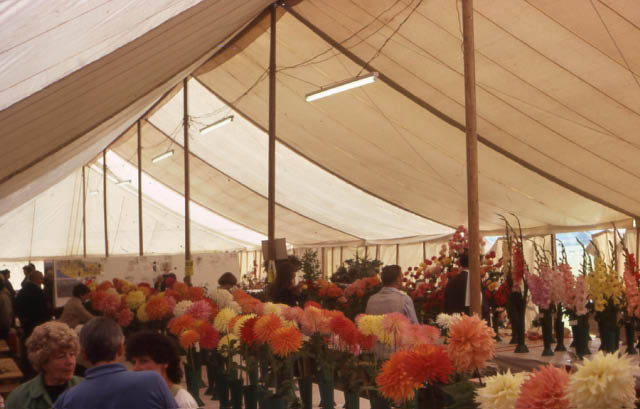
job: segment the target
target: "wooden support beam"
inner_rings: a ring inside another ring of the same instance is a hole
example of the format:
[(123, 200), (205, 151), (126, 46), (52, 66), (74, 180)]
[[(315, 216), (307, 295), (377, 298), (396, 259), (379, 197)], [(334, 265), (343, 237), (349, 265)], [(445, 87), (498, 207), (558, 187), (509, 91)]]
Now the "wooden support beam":
[(396, 255), (395, 264), (398, 265), (399, 265), (399, 244), (396, 244)]
[(83, 246), (83, 258), (86, 258), (87, 254), (86, 235), (86, 183), (85, 166), (82, 166), (82, 224)]
[(107, 173), (106, 152), (106, 148), (103, 152), (103, 198), (104, 220), (104, 229), (105, 251), (105, 257), (109, 257), (108, 225), (108, 216), (107, 211), (108, 207), (107, 202)]
[(189, 125), (188, 104), (188, 77), (183, 80), (183, 130), (184, 166), (184, 181), (185, 201), (184, 200), (185, 211), (185, 283), (191, 286), (191, 276), (193, 273), (193, 264), (191, 256), (190, 214), (190, 177), (189, 154), (189, 138), (188, 129)]
[(275, 249), (275, 176), (275, 159), (276, 125), (276, 27), (276, 10), (277, 4), (275, 3), (271, 6), (270, 17), (271, 24), (270, 31), (270, 52), (269, 75), (269, 104), (268, 131), (269, 135), (268, 146), (268, 258), (270, 263), (275, 261), (276, 256)]
[(477, 132), (476, 115), (475, 68), (473, 14), (473, 0), (462, 0), (464, 68), (465, 88), (465, 122), (467, 157), (467, 185), (469, 248), (470, 311), (481, 316), (480, 259), (479, 205), (478, 180)]
[(551, 233), (551, 250), (552, 264), (554, 267), (557, 266), (557, 248), (556, 237), (555, 233)]
[(137, 122), (137, 151), (138, 195), (138, 214), (139, 236), (139, 255), (142, 256), (144, 255), (143, 236), (143, 222), (142, 199), (142, 164), (141, 157), (142, 159), (141, 136), (141, 122), (139, 119)]

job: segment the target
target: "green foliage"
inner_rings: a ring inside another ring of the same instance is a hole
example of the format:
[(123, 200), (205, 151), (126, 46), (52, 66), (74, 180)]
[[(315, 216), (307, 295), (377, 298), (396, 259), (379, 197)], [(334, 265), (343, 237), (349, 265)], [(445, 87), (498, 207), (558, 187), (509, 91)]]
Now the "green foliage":
[(375, 259), (371, 260), (366, 257), (360, 258), (356, 256), (356, 258), (345, 260), (342, 266), (337, 269), (331, 277), (331, 281), (338, 283), (342, 283), (349, 284), (359, 279), (367, 277), (375, 276), (378, 272), (379, 267), (383, 264), (380, 260)]
[(306, 281), (317, 281), (321, 276), (320, 265), (317, 254), (317, 251), (310, 250), (306, 250), (301, 260), (302, 264), (302, 269), (304, 273), (303, 278)]
[(466, 381), (446, 385), (441, 388), (447, 397), (447, 409), (477, 409), (479, 406), (474, 400), (476, 390), (478, 386)]

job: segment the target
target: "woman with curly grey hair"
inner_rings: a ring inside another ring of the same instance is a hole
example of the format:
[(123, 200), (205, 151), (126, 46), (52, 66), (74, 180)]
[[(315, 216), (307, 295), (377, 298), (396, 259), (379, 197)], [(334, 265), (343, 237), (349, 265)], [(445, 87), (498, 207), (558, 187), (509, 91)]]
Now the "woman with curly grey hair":
[(76, 333), (65, 324), (60, 322), (50, 321), (36, 327), (26, 342), (28, 357), (32, 365), (39, 375), (16, 388), (8, 397), (6, 404), (6, 409), (48, 409), (53, 407), (53, 403), (62, 392), (82, 381), (82, 378), (73, 376), (76, 363), (76, 359), (79, 349), (79, 342)]

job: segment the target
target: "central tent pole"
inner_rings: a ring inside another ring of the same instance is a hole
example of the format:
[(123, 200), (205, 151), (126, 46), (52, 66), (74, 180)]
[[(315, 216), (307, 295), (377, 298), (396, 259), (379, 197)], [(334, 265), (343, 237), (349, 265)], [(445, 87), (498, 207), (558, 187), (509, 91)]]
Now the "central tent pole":
[(109, 249), (108, 232), (107, 201), (107, 173), (106, 152), (106, 148), (103, 152), (103, 197), (104, 219), (104, 224), (105, 246), (105, 257), (109, 257)]
[(82, 212), (83, 210), (82, 216), (82, 220), (83, 242), (83, 258), (86, 258), (87, 253), (86, 240), (86, 187), (85, 170), (85, 166), (83, 166), (82, 169)]
[(138, 182), (138, 214), (139, 218), (138, 222), (139, 226), (139, 256), (144, 256), (143, 243), (143, 223), (142, 200), (142, 172), (141, 165), (142, 167), (141, 159), (142, 155), (141, 150), (141, 123), (139, 119), (137, 122), (137, 148)]
[(274, 272), (276, 255), (275, 248), (275, 150), (276, 128), (276, 46), (276, 10), (277, 4), (275, 3), (271, 7), (270, 18), (271, 22), (270, 45), (269, 84), (269, 112), (268, 173), (268, 267), (268, 280), (273, 280), (275, 272)]
[(467, 161), (467, 190), (469, 237), (469, 266), (470, 306), (471, 313), (481, 315), (480, 260), (479, 208), (478, 195), (478, 169), (477, 146), (476, 109), (475, 76), (474, 42), (473, 23), (473, 0), (462, 0), (464, 64), (465, 92), (465, 106)]
[(183, 121), (184, 153), (184, 167), (185, 199), (185, 277), (184, 282), (189, 285), (191, 285), (191, 277), (193, 274), (193, 262), (191, 256), (190, 216), (190, 180), (189, 157), (189, 141), (188, 128), (189, 124), (188, 113), (188, 78), (183, 79)]

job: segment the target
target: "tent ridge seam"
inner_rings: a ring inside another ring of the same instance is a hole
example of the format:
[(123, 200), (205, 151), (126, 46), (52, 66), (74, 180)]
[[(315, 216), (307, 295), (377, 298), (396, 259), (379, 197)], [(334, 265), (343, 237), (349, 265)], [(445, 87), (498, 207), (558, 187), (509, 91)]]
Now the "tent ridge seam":
[[(499, 153), (535, 173), (585, 198), (595, 202), (633, 218), (639, 218), (634, 213), (608, 202), (564, 181), (558, 177), (554, 176), (508, 151), (478, 134), (478, 141), (487, 147)], [(464, 132), (466, 131), (465, 126), (428, 103), (406, 89), (387, 76), (382, 72), (378, 71), (380, 79), (395, 90), (448, 124)], [(306, 19), (291, 7), (285, 4), (284, 6), (289, 13), (308, 28), (343, 54), (359, 65), (373, 69), (373, 67), (347, 49), (319, 28)]]

